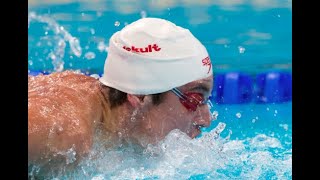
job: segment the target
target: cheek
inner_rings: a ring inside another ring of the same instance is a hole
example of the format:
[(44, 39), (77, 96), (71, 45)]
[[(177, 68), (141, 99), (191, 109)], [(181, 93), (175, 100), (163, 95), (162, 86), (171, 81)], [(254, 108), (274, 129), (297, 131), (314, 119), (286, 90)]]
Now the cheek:
[(183, 132), (187, 132), (191, 129), (192, 125), (192, 120), (193, 115), (179, 102), (173, 94), (172, 97), (168, 96), (168, 98), (162, 103), (156, 107), (155, 106), (156, 109), (153, 114), (152, 119), (152, 127), (153, 131), (163, 135), (167, 135), (170, 131), (174, 129), (178, 129), (182, 131)]
[(167, 114), (166, 123), (167, 127), (171, 129), (168, 130), (170, 131), (174, 129), (179, 129), (184, 132), (186, 132), (192, 125), (192, 117), (190, 113), (184, 107), (179, 104), (175, 105), (177, 106), (166, 106), (169, 107), (166, 113)]

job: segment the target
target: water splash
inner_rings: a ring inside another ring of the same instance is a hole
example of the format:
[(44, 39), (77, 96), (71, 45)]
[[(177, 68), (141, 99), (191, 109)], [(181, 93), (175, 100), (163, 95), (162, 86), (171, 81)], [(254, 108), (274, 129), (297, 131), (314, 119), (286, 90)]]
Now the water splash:
[[(82, 49), (80, 45), (80, 40), (79, 42), (78, 38), (74, 37), (53, 19), (50, 17), (46, 15), (38, 15), (34, 12), (29, 12), (28, 17), (28, 27), (30, 27), (30, 23), (34, 21), (34, 22), (38, 22), (45, 23), (48, 25), (48, 30), (52, 30), (55, 35), (55, 43), (56, 43), (53, 51), (49, 54), (49, 58), (52, 59), (53, 66), (55, 71), (60, 72), (64, 69), (64, 63), (63, 59), (65, 54), (66, 43), (68, 42), (69, 45), (72, 52), (75, 56), (80, 57), (82, 53)], [(47, 35), (48, 33), (46, 30), (45, 34)]]
[(66, 151), (61, 151), (56, 154), (63, 155), (65, 157), (66, 161), (66, 163), (67, 165), (71, 163), (75, 162), (76, 158), (76, 156), (75, 145), (73, 144), (71, 148), (70, 148)]
[(212, 117), (212, 121), (217, 120), (219, 114), (218, 111), (213, 111), (211, 115)]
[[(230, 137), (232, 133), (231, 130), (225, 138), (220, 135), (226, 128), (226, 123), (219, 123), (214, 129), (209, 132), (205, 132), (201, 138), (192, 139), (184, 133), (178, 130), (173, 130), (166, 136), (164, 140), (155, 145), (149, 145), (144, 149), (132, 146), (128, 147), (124, 146), (109, 149), (105, 149), (106, 144), (101, 141), (95, 144), (93, 152), (78, 166), (77, 170), (57, 177), (60, 179), (109, 179), (113, 180), (128, 179), (204, 179), (257, 179), (261, 178), (274, 179), (292, 179), (292, 151), (283, 148), (279, 140), (275, 138), (263, 134), (259, 134), (254, 137), (241, 140), (231, 140)], [(108, 138), (105, 142), (109, 141)]]

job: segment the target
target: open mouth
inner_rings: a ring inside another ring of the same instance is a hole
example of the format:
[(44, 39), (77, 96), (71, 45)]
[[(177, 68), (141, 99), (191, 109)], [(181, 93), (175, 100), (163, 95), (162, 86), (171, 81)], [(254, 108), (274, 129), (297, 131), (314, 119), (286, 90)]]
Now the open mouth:
[(198, 124), (195, 122), (193, 122), (193, 126), (197, 129), (199, 130), (203, 127), (205, 127), (205, 125), (203, 124)]
[(198, 136), (201, 132), (201, 128), (205, 126), (201, 125), (194, 125), (195, 128), (191, 136), (191, 138), (194, 138)]
[(196, 125), (196, 129), (200, 130), (201, 132), (201, 128), (205, 126), (202, 125)]

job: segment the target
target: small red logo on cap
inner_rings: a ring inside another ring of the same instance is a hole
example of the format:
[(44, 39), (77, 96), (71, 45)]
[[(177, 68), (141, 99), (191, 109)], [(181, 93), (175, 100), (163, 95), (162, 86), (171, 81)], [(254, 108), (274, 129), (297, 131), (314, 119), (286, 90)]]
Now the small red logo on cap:
[(124, 48), (125, 50), (134, 52), (139, 53), (148, 53), (154, 51), (152, 50), (156, 51), (160, 51), (162, 49), (156, 44), (152, 44), (154, 45), (149, 45), (146, 47), (142, 48), (138, 48), (134, 46), (129, 47), (123, 46), (123, 50)]
[(203, 66), (209, 66), (209, 69), (207, 73), (209, 73), (211, 69), (212, 64), (211, 63), (210, 57), (208, 56), (202, 60)]

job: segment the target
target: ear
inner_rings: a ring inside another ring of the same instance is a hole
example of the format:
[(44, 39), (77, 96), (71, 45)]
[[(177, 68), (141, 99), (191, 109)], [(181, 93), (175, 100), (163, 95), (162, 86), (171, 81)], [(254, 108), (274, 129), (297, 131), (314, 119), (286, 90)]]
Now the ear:
[(127, 94), (127, 98), (129, 102), (133, 107), (138, 108), (143, 108), (149, 106), (151, 103), (152, 105), (152, 99), (150, 95), (137, 95)]

